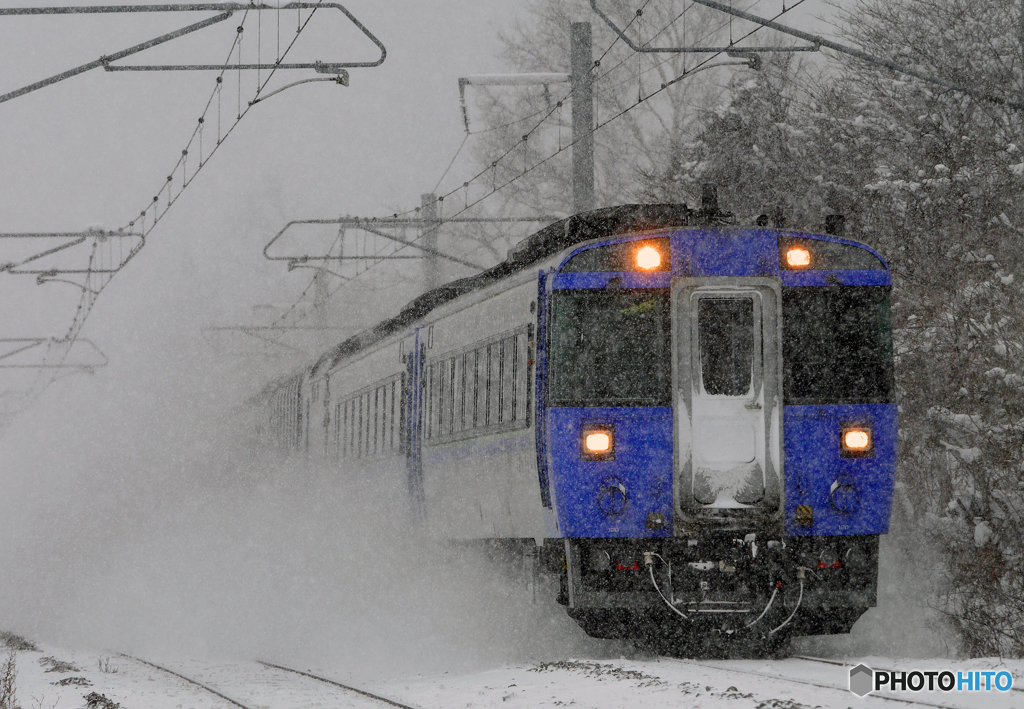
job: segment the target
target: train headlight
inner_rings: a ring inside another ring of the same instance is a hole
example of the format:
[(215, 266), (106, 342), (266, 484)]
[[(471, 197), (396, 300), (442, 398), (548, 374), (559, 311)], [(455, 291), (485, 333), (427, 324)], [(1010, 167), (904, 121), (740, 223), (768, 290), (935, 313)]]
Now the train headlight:
[(870, 441), (870, 437), (867, 431), (857, 430), (850, 430), (845, 433), (844, 445), (851, 450), (862, 450), (868, 448)]
[(589, 425), (582, 428), (581, 435), (581, 458), (585, 460), (614, 460), (615, 454), (615, 438), (614, 425)]
[(786, 261), (789, 267), (794, 268), (800, 268), (809, 266), (811, 262), (811, 256), (810, 251), (804, 248), (794, 246), (786, 251)]
[(841, 426), (841, 457), (872, 457), (874, 452), (872, 430), (870, 424), (862, 423), (846, 423)]
[(662, 259), (661, 254), (656, 248), (648, 245), (639, 249), (636, 254), (636, 263), (639, 268), (643, 270), (650, 270), (657, 269), (661, 264)]

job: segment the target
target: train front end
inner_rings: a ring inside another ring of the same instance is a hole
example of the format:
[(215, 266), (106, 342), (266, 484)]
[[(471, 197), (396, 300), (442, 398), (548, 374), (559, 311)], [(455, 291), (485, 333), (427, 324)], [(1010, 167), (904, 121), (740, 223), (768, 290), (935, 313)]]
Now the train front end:
[(845, 633), (876, 600), (879, 535), (887, 532), (895, 472), (896, 429), (889, 305), (891, 274), (871, 249), (846, 239), (761, 228), (706, 227), (651, 230), (598, 239), (572, 249), (541, 282), (538, 412), (541, 484), (549, 537), (563, 539), (560, 599), (584, 630), (599, 637), (705, 637), (710, 634), (780, 640), (792, 634)]

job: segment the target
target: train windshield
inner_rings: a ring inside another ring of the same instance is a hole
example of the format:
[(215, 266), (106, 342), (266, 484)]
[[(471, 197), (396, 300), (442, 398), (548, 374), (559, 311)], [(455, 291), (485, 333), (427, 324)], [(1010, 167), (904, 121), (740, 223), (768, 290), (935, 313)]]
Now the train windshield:
[(783, 289), (783, 342), (785, 403), (798, 405), (829, 404), (888, 403), (893, 400), (894, 381), (891, 330), (889, 315), (889, 289), (885, 287), (796, 287)]
[(551, 345), (547, 403), (553, 406), (667, 406), (670, 402), (671, 374), (669, 310), (668, 290), (578, 290), (555, 292), (552, 298)]

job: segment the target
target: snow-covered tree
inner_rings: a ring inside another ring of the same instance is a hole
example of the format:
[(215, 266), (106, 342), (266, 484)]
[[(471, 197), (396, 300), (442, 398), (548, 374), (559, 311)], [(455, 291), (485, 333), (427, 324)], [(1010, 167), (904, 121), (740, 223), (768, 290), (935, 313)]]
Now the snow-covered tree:
[[(859, 0), (837, 6), (844, 43), (977, 92), (971, 96), (844, 55), (830, 54), (828, 64), (809, 62), (797, 55), (766, 58), (760, 72), (731, 69), (695, 77), (679, 83), (596, 132), (599, 205), (631, 200), (695, 202), (702, 182), (717, 182), (723, 205), (746, 223), (781, 206), (789, 227), (820, 231), (829, 213), (845, 214), (848, 235), (878, 248), (894, 272), (893, 318), (901, 428), (898, 490), (893, 529), (908, 546), (929, 542), (945, 561), (933, 602), (957, 633), (964, 653), (1024, 655), (1024, 317), (1021, 287), (1024, 248), (1024, 111), (1011, 104), (1024, 101), (1019, 0)], [(547, 96), (540, 90), (489, 93), (483, 109), (491, 137), (477, 149), (485, 166), (511, 147), (521, 152), (494, 167), (497, 183), (531, 167), (569, 140), (568, 112), (554, 104), (561, 96), (553, 86)], [(694, 65), (693, 56), (637, 56), (596, 23), (598, 124)], [(515, 71), (567, 70), (569, 21), (588, 17), (584, 1), (538, 0), (526, 25), (505, 38), (507, 59)], [(548, 211), (564, 211), (570, 202), (568, 154), (562, 153), (504, 192), (508, 202)], [(701, 32), (714, 31), (721, 16), (694, 14), (705, 25), (698, 33), (645, 11), (646, 26), (631, 25), (630, 33), (665, 27), (664, 44), (693, 44)], [(537, 119), (515, 122), (509, 117), (543, 113), (557, 109), (541, 129), (521, 139)], [(623, 26), (636, 17), (625, 4), (609, 2), (610, 12)]]
[(721, 104), (702, 111), (694, 122), (700, 129), (692, 139), (668, 141), (668, 159), (653, 173), (638, 165), (642, 180), (642, 193), (647, 200), (692, 203), (699, 197), (703, 183), (713, 183), (718, 187), (720, 202), (725, 209), (734, 211), (741, 222), (752, 223), (759, 214), (782, 210), (790, 224), (801, 224), (808, 228), (819, 227), (824, 208), (818, 183), (801, 168), (802, 163), (814, 160), (808, 153), (807, 112), (795, 102), (808, 96), (804, 86), (813, 76), (807, 64), (793, 55), (779, 54), (766, 58), (758, 72), (733, 72)]
[[(570, 24), (579, 20), (592, 23), (593, 67), (595, 110), (595, 190), (597, 207), (636, 200), (642, 174), (664, 171), (677, 143), (694, 138), (699, 110), (717, 99), (723, 88), (716, 82), (725, 81), (740, 61), (722, 56), (709, 63), (731, 63), (731, 67), (704, 71), (674, 83), (670, 83), (709, 58), (704, 54), (642, 54), (634, 52), (594, 14), (587, 0), (536, 0), (529, 6), (526, 17), (501, 37), (504, 57), (511, 72), (569, 72)], [(530, 171), (498, 194), (508, 208), (525, 207), (533, 212), (567, 214), (571, 209), (571, 110), (570, 87), (564, 83), (543, 87), (495, 87), (480, 91), (471, 112), (471, 129), (483, 133), (475, 145), (475, 156), (483, 169), (493, 165), (489, 181), (497, 186)], [(653, 47), (728, 44), (727, 21), (720, 13), (681, 0), (644, 3), (640, 15), (635, 5), (621, 0), (601, 0), (601, 7), (636, 42)]]
[(964, 653), (1024, 655), (1024, 377), (1024, 323), (1019, 271), (1024, 264), (1024, 198), (1020, 195), (1024, 174), (1024, 113), (1004, 101), (1022, 101), (1019, 3), (1009, 0), (861, 0), (842, 15), (846, 43), (988, 95), (990, 99), (970, 96), (841, 55), (835, 69), (810, 82), (783, 61), (753, 80), (735, 83), (726, 104), (704, 116), (699, 137), (683, 145), (670, 171), (646, 176), (647, 192), (674, 194), (688, 183), (731, 180), (755, 211), (782, 202), (789, 213), (789, 226), (818, 230), (827, 212), (845, 213), (850, 235), (874, 245), (887, 257), (894, 272), (894, 314), (901, 435), (898, 525), (907, 537), (922, 533), (937, 545), (947, 564), (936, 602), (959, 635)]

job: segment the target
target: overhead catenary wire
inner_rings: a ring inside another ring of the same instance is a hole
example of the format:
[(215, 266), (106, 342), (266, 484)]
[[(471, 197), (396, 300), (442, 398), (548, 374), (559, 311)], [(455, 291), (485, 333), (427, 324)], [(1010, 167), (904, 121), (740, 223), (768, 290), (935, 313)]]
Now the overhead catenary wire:
[(432, 190), (430, 191), (435, 193), (438, 188), (451, 169), (466, 143), (471, 133), (466, 132), (461, 142), (451, 160)]
[[(119, 231), (131, 231), (137, 227), (144, 240), (181, 196), (256, 102), (250, 102), (244, 108), (240, 105), (235, 121), (222, 132), (222, 97), (224, 78), (233, 55), (238, 52), (240, 65), (242, 31), (237, 31), (210, 94), (184, 148), (180, 151), (177, 161), (149, 204)], [(80, 287), (80, 294), (71, 322), (62, 338), (55, 338), (53, 342), (68, 343), (63, 347), (48, 346), (32, 383), (26, 391), (26, 406), (61, 375), (59, 367), (67, 358), (98, 298), (114, 276), (132, 260), (142, 248), (138, 245), (121, 254), (117, 267), (111, 267), (110, 261), (104, 261), (104, 253), (97, 251), (95, 242), (87, 261), (82, 284), (74, 283)], [(194, 144), (202, 145), (203, 129), (216, 99), (218, 134), (216, 144), (207, 154), (202, 148), (198, 149), (199, 159), (192, 173), (188, 174), (187, 157)], [(298, 23), (295, 35), (278, 56), (275, 65), (256, 86), (254, 99), (258, 99), (316, 12), (324, 0), (318, 0), (304, 21)], [(242, 12), (239, 28), (243, 27), (250, 13), (247, 6)], [(176, 193), (174, 176), (180, 168), (182, 175)]]
[[(669, 87), (696, 72), (696, 70), (706, 65), (723, 53), (717, 52), (700, 62), (693, 68), (682, 73), (646, 96), (640, 98), (634, 103), (603, 121), (598, 122), (594, 128), (593, 133), (611, 123)], [(458, 215), (511, 184), (564, 151), (572, 147), (575, 143), (571, 142), (521, 173), (513, 177), (483, 196), (472, 202), (452, 216)], [(557, 106), (546, 112), (544, 117), (517, 142), (492, 162), (492, 166), (486, 167), (467, 181), (471, 184), (488, 174), (495, 163), (500, 163), (534, 132), (557, 110)], [(774, 20), (798, 6), (807, 0), (796, 0), (798, 1), (772, 18)], [(762, 29), (759, 25), (735, 41), (742, 41)], [(611, 46), (594, 62), (597, 67), (601, 59), (607, 55)], [(442, 196), (449, 197), (462, 187), (460, 186)], [(571, 88), (563, 100), (568, 100), (572, 94)], [(612, 46), (619, 40), (617, 36), (612, 43)], [(627, 59), (616, 66), (621, 66)]]
[[(595, 126), (593, 132), (597, 131), (620, 118), (673, 85), (695, 73), (723, 53), (718, 52), (703, 60), (691, 69), (685, 71), (668, 82), (662, 83), (660, 87), (603, 121), (598, 122)], [(574, 145), (574, 140), (523, 171), (507, 180), (454, 214), (453, 217), (467, 210), (520, 179)], [(525, 135), (523, 140), (516, 143), (498, 158), (498, 163), (514, 150), (539, 127), (539, 123)], [(491, 168), (485, 168), (468, 181), (472, 183), (485, 175)], [(741, 41), (760, 30), (758, 26), (736, 41)], [(805, 0), (798, 0), (795, 4), (789, 7), (786, 12), (802, 4)], [(448, 197), (457, 191), (462, 187), (458, 187), (443, 196)], [(545, 117), (545, 119), (554, 112), (553, 108)], [(783, 14), (779, 13), (774, 20)]]
[[(524, 135), (524, 139), (534, 132), (557, 111), (560, 115), (560, 110), (565, 101), (570, 99), (573, 93), (571, 88), (564, 96), (552, 106), (534, 112), (528, 115), (503, 124), (479, 131), (470, 131), (468, 135), (478, 135), (505, 129), (526, 121), (539, 115), (544, 114), (542, 118)], [(614, 47), (620, 38), (615, 37), (610, 45), (594, 63), (594, 68), (599, 67), (601, 62)], [(494, 167), (520, 146), (518, 142), (504, 153), (492, 161), (491, 168)], [(464, 186), (472, 183), (484, 176), (490, 168), (485, 168), (484, 170), (463, 183)], [(394, 213), (394, 217), (406, 216), (415, 212), (419, 208), (413, 208), (402, 212)], [(465, 138), (457, 150), (451, 162), (452, 164), (465, 143)], [(635, 17), (626, 26), (627, 30), (632, 24)], [(644, 7), (652, 1), (646, 0)], [(444, 196), (451, 196), (451, 192)], [(621, 65), (621, 61), (616, 67)]]
[[(137, 221), (141, 220), (141, 232), (144, 237), (154, 229), (162, 217), (173, 205), (176, 199), (171, 193), (171, 180), (167, 179), (147, 206), (140, 212), (140, 216), (129, 221), (126, 228), (130, 230), (135, 227)], [(81, 300), (65, 337), (73, 339), (81, 329), (96, 299), (95, 295), (91, 298)], [(226, 69), (222, 69), (216, 80), (215, 87), (202, 111), (201, 118), (209, 112), (214, 96), (217, 95), (219, 110), (223, 79)], [(182, 165), (188, 150), (197, 138), (202, 124), (197, 122), (185, 148), (179, 156), (171, 171), (172, 175)], [(217, 144), (211, 151), (206, 161), (199, 164), (193, 177), (202, 169), (240, 120), (241, 115), (223, 136), (219, 132)], [(240, 40), (241, 33), (236, 33), (224, 64), (229, 64)], [(122, 269), (138, 253), (139, 249), (132, 249), (121, 264)], [(167, 204), (161, 213), (159, 209), (159, 197), (167, 191)], [(191, 177), (182, 180), (182, 185), (179, 195), (190, 185)], [(96, 290), (101, 292), (114, 274), (112, 274)], [(240, 26), (244, 25), (248, 15), (248, 10), (244, 10)], [(152, 220), (147, 217), (151, 208), (153, 212)], [(218, 123), (220, 123), (220, 113), (218, 109)]]
[[(470, 178), (443, 195), (439, 195), (439, 203), (443, 204), (444, 200), (454, 195), (460, 190), (468, 190), (468, 186), (488, 177), (496, 178), (496, 166), (514, 153), (553, 115), (560, 110), (562, 104), (571, 98), (574, 90), (571, 86), (561, 100), (546, 110), (534, 114), (544, 113), (542, 117), (525, 132), (522, 137)], [(496, 179), (490, 191), (472, 201), (466, 199), (463, 206), (447, 218), (452, 219), (466, 212), (517, 181), (536, 170), (575, 145), (576, 141), (570, 141), (539, 161), (499, 184)], [(637, 101), (602, 121), (597, 122), (592, 132), (594, 133), (625, 115), (673, 85), (708, 66), (711, 61), (721, 56), (722, 52), (717, 52), (663, 84), (646, 96), (640, 96)], [(367, 265), (350, 279), (341, 283), (330, 293), (332, 297), (346, 285), (384, 262), (379, 261)], [(617, 35), (594, 63), (594, 68), (600, 67), (600, 63), (609, 53), (620, 39)], [(295, 312), (298, 305), (307, 295), (314, 283), (310, 282), (288, 312)], [(773, 21), (802, 4), (805, 0), (798, 0), (794, 4), (787, 7), (773, 17)], [(758, 25), (734, 42), (741, 42), (760, 31), (763, 27)], [(602, 76), (606, 76), (612, 71), (630, 59), (632, 55), (628, 55)], [(418, 207), (394, 215), (403, 216), (416, 212)], [(638, 15), (634, 15), (625, 28), (630, 27)], [(718, 30), (712, 30), (701, 38), (706, 37)], [(412, 240), (415, 244), (424, 234)], [(724, 22), (719, 26), (719, 30), (728, 23)], [(686, 13), (681, 13), (673, 22)], [(396, 252), (406, 247), (397, 247)], [(298, 319), (305, 317), (303, 312)], [(651, 1), (647, 0), (644, 7)], [(657, 33), (663, 32), (665, 27)]]

